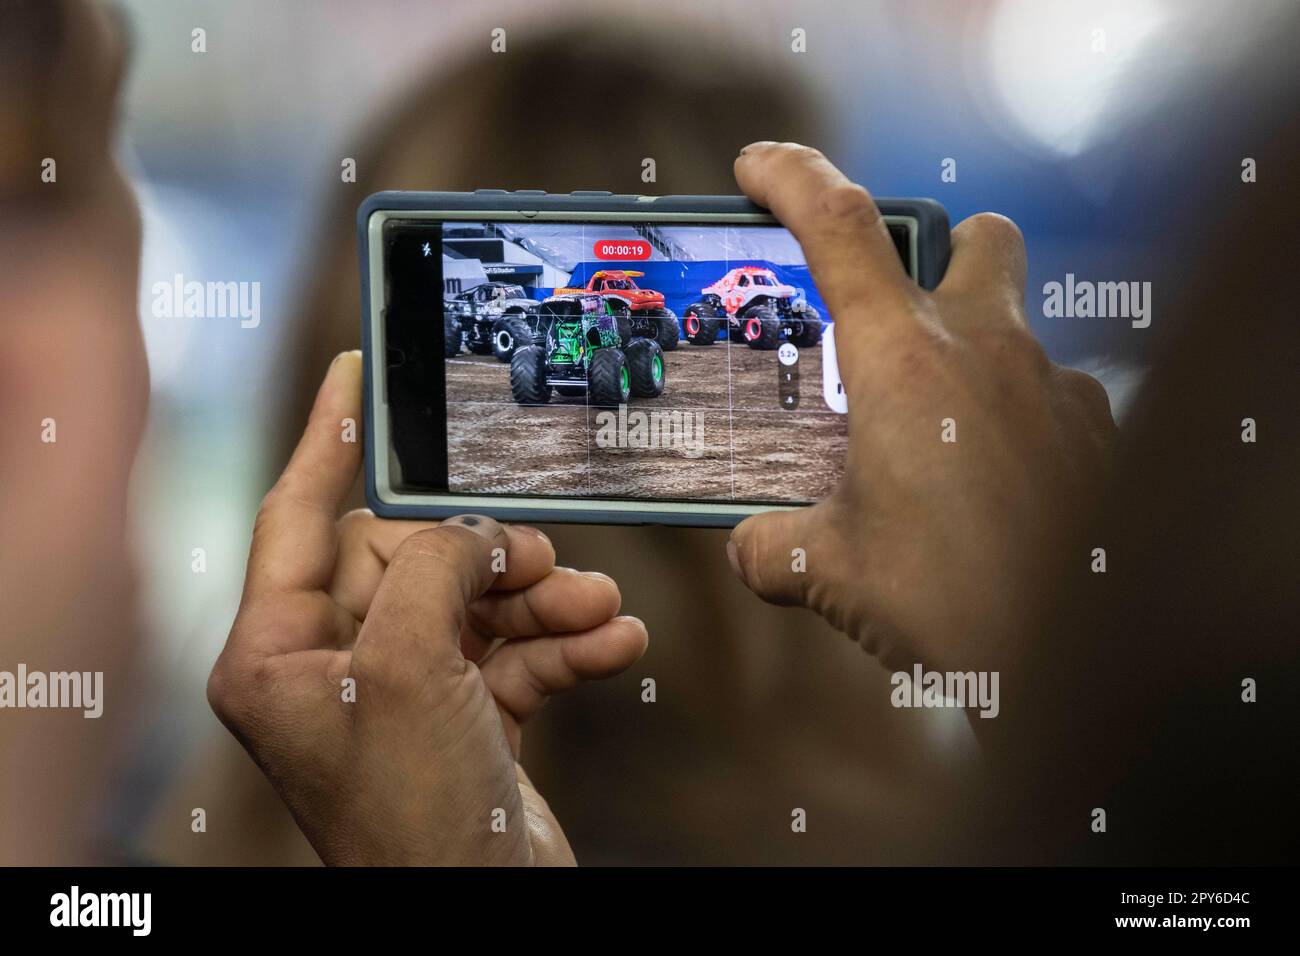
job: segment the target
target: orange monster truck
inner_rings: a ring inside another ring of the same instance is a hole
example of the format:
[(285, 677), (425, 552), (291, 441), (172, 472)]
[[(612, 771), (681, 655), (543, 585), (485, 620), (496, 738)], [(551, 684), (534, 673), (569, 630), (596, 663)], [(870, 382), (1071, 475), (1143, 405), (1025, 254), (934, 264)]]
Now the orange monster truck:
[(644, 272), (625, 270), (599, 270), (593, 273), (585, 286), (560, 288), (555, 289), (555, 295), (583, 293), (600, 294), (608, 300), (619, 300), (630, 312), (632, 335), (656, 340), (663, 351), (676, 350), (680, 339), (680, 326), (676, 314), (666, 307), (663, 293), (638, 287), (633, 278), (643, 276)]

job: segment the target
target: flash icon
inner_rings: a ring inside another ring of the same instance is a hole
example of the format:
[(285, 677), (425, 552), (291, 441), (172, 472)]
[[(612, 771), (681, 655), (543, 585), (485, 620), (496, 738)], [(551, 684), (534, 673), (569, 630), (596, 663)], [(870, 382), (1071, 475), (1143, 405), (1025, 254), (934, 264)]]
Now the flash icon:
[(431, 244), (427, 242), (423, 244), (422, 250), (425, 257), (431, 256)]

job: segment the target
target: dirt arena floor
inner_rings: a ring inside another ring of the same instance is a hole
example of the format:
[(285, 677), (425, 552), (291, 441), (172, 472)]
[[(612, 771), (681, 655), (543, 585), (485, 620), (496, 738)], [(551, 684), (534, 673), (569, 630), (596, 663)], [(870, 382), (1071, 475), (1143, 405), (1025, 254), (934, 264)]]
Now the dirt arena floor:
[(449, 482), (452, 491), (630, 497), (810, 501), (824, 497), (838, 480), (847, 446), (846, 417), (829, 411), (822, 400), (821, 346), (802, 350), (799, 361), (799, 408), (789, 411), (780, 405), (777, 352), (760, 351), (726, 341), (702, 348), (684, 342), (665, 356), (666, 385), (659, 398), (629, 400), (627, 424), (634, 425), (636, 411), (689, 413), (691, 431), (674, 421), (654, 447), (605, 447), (600, 435), (602, 410), (587, 406), (585, 396), (566, 398), (554, 394), (549, 405), (522, 407), (512, 402), (508, 366), (492, 357), (462, 353), (447, 362)]

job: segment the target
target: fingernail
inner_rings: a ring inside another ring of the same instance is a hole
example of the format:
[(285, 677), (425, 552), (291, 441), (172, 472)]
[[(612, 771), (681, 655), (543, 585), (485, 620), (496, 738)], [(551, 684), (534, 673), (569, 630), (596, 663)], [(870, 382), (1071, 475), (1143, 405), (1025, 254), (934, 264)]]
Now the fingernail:
[(538, 529), (532, 526), (521, 524), (514, 524), (510, 526), (516, 530), (533, 534), (544, 541), (549, 545), (553, 546), (551, 541), (547, 535)]
[(360, 356), (361, 354), (360, 350), (347, 350), (337, 354), (331, 362), (330, 369), (337, 365), (340, 360), (347, 356)]
[(443, 524), (463, 527), (487, 539), (494, 539), (504, 534), (504, 530), (500, 524), (488, 516), (467, 514), (454, 516), (445, 520)]
[(774, 141), (758, 141), (747, 145), (740, 150), (740, 155), (745, 155), (751, 151), (763, 147), (775, 145)]
[(729, 539), (726, 545), (726, 551), (729, 562), (736, 576), (744, 583), (745, 577), (739, 561), (738, 549), (734, 540)]
[(609, 576), (597, 571), (587, 571), (583, 572), (579, 572), (585, 577), (600, 580), (605, 582), (612, 586), (617, 587), (616, 582)]

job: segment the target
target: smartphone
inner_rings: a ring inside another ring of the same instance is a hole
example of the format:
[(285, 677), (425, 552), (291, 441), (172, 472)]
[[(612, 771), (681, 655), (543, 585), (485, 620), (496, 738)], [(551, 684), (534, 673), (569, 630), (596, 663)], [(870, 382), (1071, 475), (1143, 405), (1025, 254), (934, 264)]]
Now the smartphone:
[[(743, 197), (615, 195), (611, 193), (484, 189), (473, 192), (380, 192), (365, 199), (358, 213), (365, 385), (366, 492), (370, 509), (384, 517), (429, 519), (470, 512), (523, 521), (730, 526), (759, 511), (805, 506), (832, 491), (842, 474), (847, 443), (846, 403), (834, 351), (835, 320), (812, 281), (799, 244), (772, 216)], [(949, 231), (945, 209), (931, 199), (877, 199), (905, 271), (925, 289), (938, 285), (948, 261)]]

